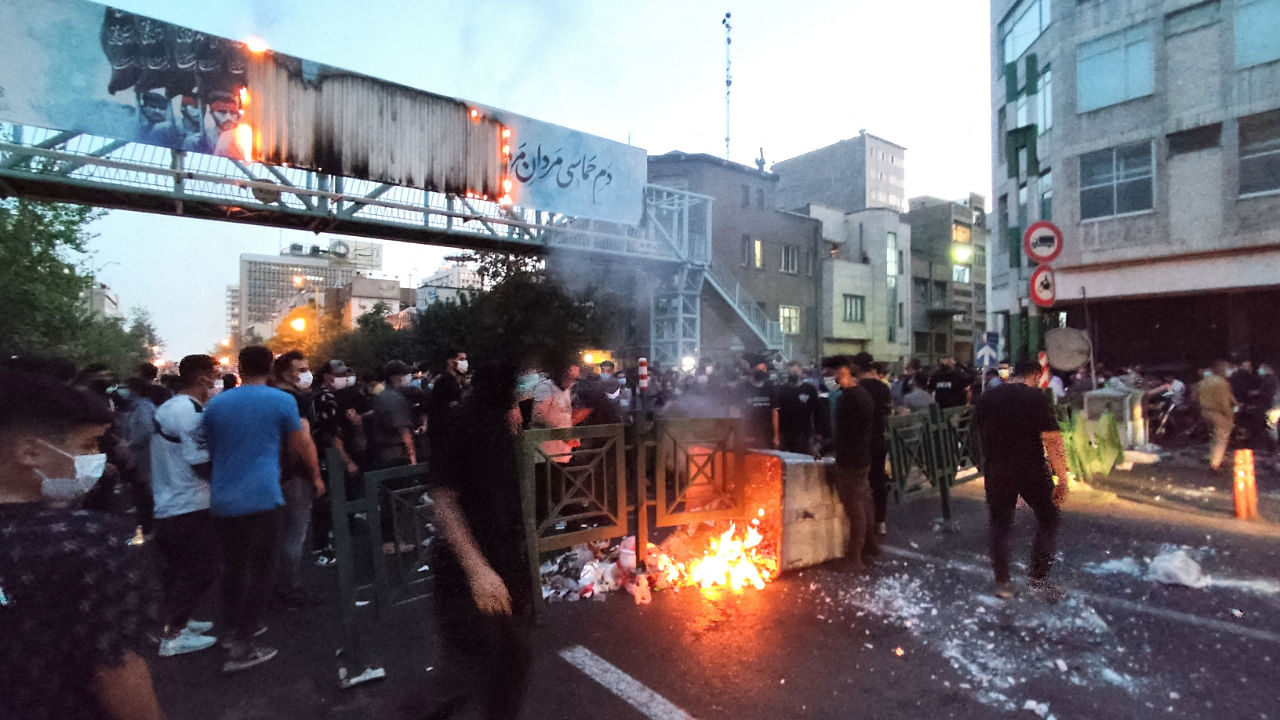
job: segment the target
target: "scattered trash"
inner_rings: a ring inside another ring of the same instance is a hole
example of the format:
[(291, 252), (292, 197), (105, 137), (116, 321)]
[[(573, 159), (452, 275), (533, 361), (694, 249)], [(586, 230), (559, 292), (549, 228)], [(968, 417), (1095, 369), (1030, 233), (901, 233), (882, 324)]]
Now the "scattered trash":
[(1245, 613), (1238, 609), (1233, 608), (1230, 612), (1232, 616), (1238, 619), (1243, 617)]
[(1210, 580), (1203, 572), (1199, 564), (1188, 555), (1184, 549), (1165, 548), (1158, 556), (1151, 560), (1148, 569), (1148, 578), (1164, 584), (1179, 585), (1196, 588), (1202, 588), (1210, 584)]
[(1056, 659), (1055, 664), (1058, 670), (1063, 673), (1067, 672), (1068, 667), (1065, 661), (1061, 659)]
[(365, 600), (358, 600), (354, 603), (356, 607), (364, 607), (370, 605), (371, 601)]
[(1027, 700), (1024, 704), (1022, 709), (1033, 712), (1039, 717), (1044, 718), (1048, 715), (1049, 707), (1047, 703), (1039, 703), (1034, 700)]

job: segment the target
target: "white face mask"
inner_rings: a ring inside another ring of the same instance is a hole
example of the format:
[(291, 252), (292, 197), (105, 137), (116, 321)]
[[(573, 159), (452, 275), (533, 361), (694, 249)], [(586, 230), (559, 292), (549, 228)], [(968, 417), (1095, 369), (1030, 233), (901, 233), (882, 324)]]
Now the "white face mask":
[(406, 387), (410, 386), (413, 379), (413, 376), (410, 374), (406, 374), (399, 377), (397, 385), (399, 387)]
[(102, 453), (79, 455), (73, 455), (47, 442), (41, 441), (46, 446), (62, 455), (73, 459), (75, 471), (75, 478), (51, 478), (38, 470), (36, 471), (42, 478), (41, 494), (44, 498), (57, 502), (66, 502), (76, 500), (89, 492), (96, 484), (104, 472), (107, 460), (106, 454)]
[(461, 374), (466, 374), (469, 369), (469, 364), (468, 360), (463, 359), (456, 362), (456, 367), (457, 371)]
[(823, 382), (828, 391), (835, 391), (839, 387), (837, 379), (833, 376), (826, 376), (823, 378)]
[(332, 382), (333, 389), (338, 390), (344, 389), (348, 387), (350, 378), (346, 376), (335, 377)]
[(305, 371), (299, 375), (299, 378), (297, 384), (299, 388), (305, 390), (311, 387), (314, 377), (312, 371)]

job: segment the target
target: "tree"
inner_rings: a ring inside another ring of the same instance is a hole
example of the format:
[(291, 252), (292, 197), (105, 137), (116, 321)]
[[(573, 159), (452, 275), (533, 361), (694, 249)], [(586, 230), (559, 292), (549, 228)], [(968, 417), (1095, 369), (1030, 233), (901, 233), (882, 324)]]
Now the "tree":
[(0, 315), (0, 351), (9, 354), (65, 355), (83, 327), (87, 313), (82, 303), (82, 294), (91, 288), (92, 280), (87, 273), (77, 272), (74, 255), (86, 253), (86, 245), (91, 236), (85, 228), (102, 212), (85, 206), (37, 203), (21, 199), (0, 200), (0, 307), (6, 309)]
[(453, 259), (476, 263), (476, 271), (485, 289), (493, 289), (509, 280), (529, 280), (536, 281), (544, 278), (545, 264), (540, 256), (507, 252), (478, 250)]

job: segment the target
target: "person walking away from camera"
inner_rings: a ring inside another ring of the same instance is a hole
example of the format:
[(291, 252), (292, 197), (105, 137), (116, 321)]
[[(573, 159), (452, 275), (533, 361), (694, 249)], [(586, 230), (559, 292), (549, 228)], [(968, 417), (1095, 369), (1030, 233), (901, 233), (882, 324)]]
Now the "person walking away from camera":
[(845, 555), (846, 561), (852, 570), (861, 571), (870, 560), (880, 553), (874, 533), (874, 508), (869, 479), (871, 467), (871, 441), (875, 409), (875, 402), (869, 392), (857, 382), (850, 359), (846, 356), (835, 356), (823, 360), (824, 373), (834, 378), (840, 390), (836, 405), (833, 448), (836, 463), (826, 469), (834, 476), (834, 485), (849, 522), (849, 535)]
[(434, 545), (436, 579), (435, 602), (448, 665), (442, 677), (448, 684), (445, 698), (430, 718), (450, 717), (466, 709), (479, 709), (480, 716), (494, 720), (517, 719), (531, 661), (530, 635), (533, 603), (523, 531), (519, 485), (516, 469), (517, 438), (520, 430), (516, 408), (516, 363), (488, 362), (476, 370), (470, 396), (461, 403), (441, 439), (444, 461), (433, 466), (428, 493), (435, 502), (435, 517), (443, 542)]
[(219, 540), (209, 513), (210, 462), (202, 419), (204, 406), (213, 394), (214, 384), (219, 378), (219, 364), (209, 355), (192, 355), (183, 358), (179, 365), (180, 386), (177, 394), (160, 406), (153, 416), (153, 438), (150, 449), (155, 507), (155, 542), (161, 558), (164, 593), (160, 655), (166, 657), (205, 650), (215, 644), (217, 638), (204, 634), (212, 629), (212, 623), (193, 621), (192, 613), (217, 580)]
[(310, 459), (305, 465), (294, 461), (288, 452), (282, 449), (281, 460), (281, 484), (285, 504), (281, 532), (281, 543), (276, 588), (276, 599), (286, 607), (301, 608), (315, 602), (305, 590), (302, 583), (301, 570), (315, 499), (318, 495), (308, 474), (308, 467), (318, 466), (318, 455), (312, 436), (312, 402), (309, 394), (314, 377), (306, 357), (301, 351), (293, 350), (283, 354), (274, 361), (272, 386), (287, 393), (294, 401), (306, 439)]
[(254, 639), (264, 624), (265, 613), (273, 593), (278, 560), (284, 501), (280, 480), (282, 447), (287, 448), (292, 459), (300, 464), (318, 496), (325, 491), (310, 438), (303, 427), (296, 402), (287, 392), (266, 386), (272, 372), (272, 352), (264, 346), (248, 346), (239, 353), (239, 365), (244, 385), (231, 392), (223, 392), (209, 401), (203, 415), (212, 467), (210, 489), (210, 512), (223, 543), (224, 571), (221, 583), (229, 649), (222, 671), (234, 672), (254, 667), (275, 657), (277, 649), (256, 645)]
[(870, 468), (868, 477), (873, 499), (876, 535), (887, 534), (887, 504), (889, 493), (889, 480), (886, 470), (888, 448), (885, 436), (887, 429), (887, 420), (892, 411), (892, 400), (889, 388), (882, 380), (871, 355), (862, 351), (852, 358), (853, 371), (857, 374), (858, 384), (869, 393), (873, 401), (873, 412), (870, 442)]
[(1212, 426), (1212, 436), (1209, 455), (1209, 463), (1212, 470), (1216, 472), (1221, 468), (1234, 425), (1234, 413), (1237, 402), (1226, 376), (1227, 363), (1223, 360), (1217, 360), (1212, 365), (1209, 373), (1196, 385), (1196, 394), (1201, 410), (1201, 414)]
[[(1068, 496), (1068, 475), (1063, 438), (1048, 399), (1037, 387), (1041, 370), (1035, 362), (1018, 363), (1009, 382), (983, 392), (975, 411), (974, 421), (979, 428), (983, 447), (986, 498), (989, 512), (989, 544), (997, 597), (1004, 599), (1012, 596), (1009, 541), (1018, 498), (1022, 498), (1035, 514), (1037, 524), (1028, 573), (1030, 586), (1054, 603), (1061, 595), (1048, 581), (1056, 550), (1056, 539), (1060, 516), (1058, 507)], [(1058, 478), (1056, 486), (1049, 471)]]
[(0, 717), (27, 720), (162, 720), (163, 715), (143, 653), (155, 620), (155, 583), (141, 547), (127, 545), (133, 526), (117, 515), (77, 509), (77, 504), (98, 479), (106, 462), (97, 445), (113, 419), (105, 399), (69, 387), (46, 375), (0, 371), (0, 556)]

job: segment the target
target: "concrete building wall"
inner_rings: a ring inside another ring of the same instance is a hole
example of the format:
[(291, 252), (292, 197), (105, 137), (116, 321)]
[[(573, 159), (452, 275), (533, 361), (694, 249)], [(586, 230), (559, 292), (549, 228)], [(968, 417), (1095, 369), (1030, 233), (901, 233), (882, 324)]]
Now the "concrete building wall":
[(905, 196), (905, 148), (862, 131), (861, 135), (773, 164), (772, 171), (780, 177), (776, 201), (781, 209), (798, 210), (811, 202), (849, 212), (874, 207), (888, 207), (901, 210)]
[[(910, 201), (911, 211), (904, 216), (912, 229), (910, 295), (913, 301), (913, 311), (911, 320), (912, 354), (926, 364), (934, 364), (944, 355), (954, 355), (959, 362), (971, 363), (974, 359), (974, 339), (986, 331), (987, 283), (986, 259), (988, 240), (985, 228), (978, 220), (984, 213), (982, 197), (975, 195), (964, 203), (929, 197), (914, 198)], [(968, 281), (958, 278), (957, 267), (968, 269)], [(956, 252), (963, 248), (969, 251), (967, 260)]]
[[(1273, 272), (1270, 282), (1258, 268), (1280, 268), (1280, 191), (1241, 195), (1240, 119), (1280, 108), (1280, 58), (1241, 68), (1236, 59), (1237, 17), (1246, 3), (1184, 0), (1112, 0), (1108, 2), (1052, 3), (1052, 23), (1018, 60), (1018, 73), (1025, 73), (1027, 55), (1035, 54), (1039, 68), (1051, 66), (1052, 127), (1036, 141), (1041, 169), (1050, 171), (1049, 181), (1022, 172), (1010, 179), (997, 122), (992, 168), (998, 208), (992, 225), (1018, 230), (1047, 215), (1064, 230), (1065, 250), (1053, 264), (1057, 278), (1058, 311), (1079, 307), (1083, 293), (1100, 303), (1127, 298), (1170, 296), (1178, 292), (1207, 294), (1280, 286), (1280, 272)], [(1129, 28), (1148, 28), (1152, 51), (1151, 94), (1082, 112), (1078, 104), (1078, 53), (1080, 45)], [(1081, 209), (1082, 156), (1131, 143), (1149, 143), (1154, 157), (1152, 207), (1129, 214), (1085, 219)], [(1002, 232), (996, 236), (992, 256), (992, 312), (1025, 313), (1029, 268), (1008, 252), (1009, 237)], [(999, 58), (998, 25), (1015, 2), (998, 0), (992, 4), (994, 62), (992, 74), (993, 115), (1014, 116), (1018, 99), (1009, 97)], [(1029, 187), (1028, 213), (1018, 218), (1016, 196), (1021, 185)], [(1044, 212), (1037, 201), (1045, 184), (1053, 195)], [(1044, 129), (1033, 100), (1029, 121)], [(1006, 197), (1007, 214), (999, 214), (1000, 197)]]
[[(806, 363), (817, 357), (817, 282), (820, 223), (804, 215), (775, 210), (777, 175), (702, 154), (670, 153), (649, 158), (649, 181), (655, 184), (682, 188), (713, 197), (711, 254), (712, 264), (731, 272), (745, 290), (760, 303), (770, 319), (779, 320), (780, 306), (799, 307), (799, 332), (791, 336), (793, 355)], [(735, 332), (733, 314), (709, 288), (703, 294), (701, 340), (704, 355), (711, 348), (735, 347), (734, 336), (749, 350), (761, 350), (763, 342), (738, 328)], [(794, 248), (798, 256), (794, 273), (783, 268), (784, 248)], [(761, 247), (757, 267), (755, 250), (756, 240)]]

